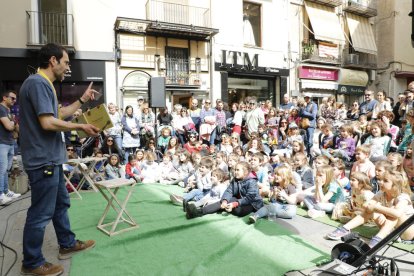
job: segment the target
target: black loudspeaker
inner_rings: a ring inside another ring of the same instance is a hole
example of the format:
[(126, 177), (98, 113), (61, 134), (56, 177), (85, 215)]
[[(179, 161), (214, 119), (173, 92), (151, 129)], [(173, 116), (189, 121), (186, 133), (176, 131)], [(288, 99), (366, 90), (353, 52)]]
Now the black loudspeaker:
[(149, 83), (148, 81), (149, 97), (149, 103), (150, 107), (155, 108), (167, 107), (166, 106), (166, 100), (165, 81), (165, 77), (151, 77)]

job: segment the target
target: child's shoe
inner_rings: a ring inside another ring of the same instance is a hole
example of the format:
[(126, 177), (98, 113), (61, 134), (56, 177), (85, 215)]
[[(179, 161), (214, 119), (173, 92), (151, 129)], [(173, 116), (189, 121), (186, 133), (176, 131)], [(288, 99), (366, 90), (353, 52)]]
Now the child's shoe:
[(308, 216), (311, 218), (316, 218), (321, 217), (326, 215), (325, 211), (313, 209), (312, 209), (308, 211)]
[(249, 223), (253, 224), (257, 222), (257, 218), (258, 219), (256, 215), (253, 215), (249, 216)]
[(170, 198), (171, 202), (175, 205), (181, 206), (183, 202), (182, 201), (182, 197), (172, 194), (171, 193)]
[(191, 219), (193, 218), (202, 216), (202, 212), (201, 208), (199, 208), (194, 204), (196, 203), (192, 201), (188, 203), (186, 209), (186, 217), (187, 219)]
[(343, 227), (338, 227), (337, 229), (330, 233), (325, 236), (326, 239), (333, 240), (339, 240), (343, 237), (351, 233), (351, 231)]

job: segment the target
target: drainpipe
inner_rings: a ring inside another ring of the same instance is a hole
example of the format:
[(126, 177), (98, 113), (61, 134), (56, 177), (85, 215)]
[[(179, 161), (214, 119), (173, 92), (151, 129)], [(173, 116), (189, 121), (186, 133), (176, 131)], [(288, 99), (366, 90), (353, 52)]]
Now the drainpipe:
[(118, 58), (121, 58), (117, 55), (120, 55), (120, 51), (118, 43), (118, 34), (114, 28), (115, 43), (114, 47), (115, 67), (115, 76), (116, 96), (116, 105), (120, 108), (124, 108), (123, 105), (123, 90), (122, 92), (120, 88), (119, 90), (118, 73)]

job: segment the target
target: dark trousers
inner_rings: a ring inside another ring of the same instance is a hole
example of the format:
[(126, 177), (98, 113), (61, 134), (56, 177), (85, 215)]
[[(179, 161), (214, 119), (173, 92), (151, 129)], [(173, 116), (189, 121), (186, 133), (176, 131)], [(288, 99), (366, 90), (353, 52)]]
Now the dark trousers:
[[(235, 208), (234, 207), (231, 213), (236, 216), (241, 217), (245, 216), (255, 211), (255, 210), (251, 204), (247, 205), (239, 206)], [(202, 208), (203, 215), (208, 214), (216, 213), (217, 212), (221, 209), (221, 202), (217, 202), (212, 204), (207, 205)], [(229, 202), (227, 203), (235, 202), (238, 200), (235, 198), (231, 198)]]

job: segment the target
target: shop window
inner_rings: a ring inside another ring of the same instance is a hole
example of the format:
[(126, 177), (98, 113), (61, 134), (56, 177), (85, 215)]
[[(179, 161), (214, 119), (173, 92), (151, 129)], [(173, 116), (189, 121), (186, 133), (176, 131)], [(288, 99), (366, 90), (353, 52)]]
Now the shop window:
[(243, 4), (243, 41), (245, 45), (261, 47), (261, 6), (253, 3), (244, 1)]

